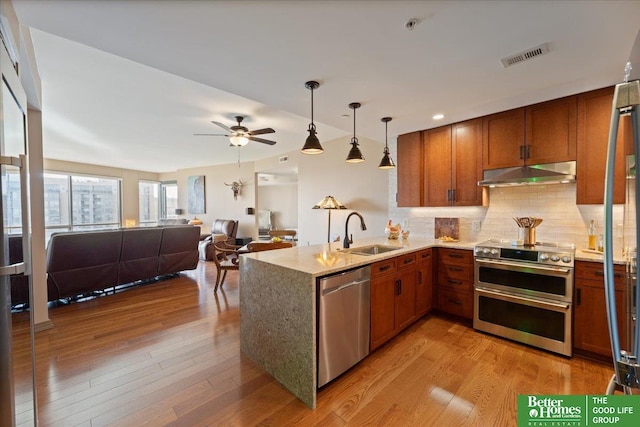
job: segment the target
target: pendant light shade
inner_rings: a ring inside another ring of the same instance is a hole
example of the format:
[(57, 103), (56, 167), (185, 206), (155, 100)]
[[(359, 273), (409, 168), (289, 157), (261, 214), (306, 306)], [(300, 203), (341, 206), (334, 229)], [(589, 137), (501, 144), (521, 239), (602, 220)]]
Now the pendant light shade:
[(354, 127), (354, 135), (351, 140), (351, 148), (346, 159), (346, 162), (351, 163), (359, 163), (364, 161), (364, 158), (359, 148), (359, 144), (356, 135), (356, 109), (361, 107), (360, 103), (355, 102), (349, 104), (349, 108), (353, 109)]
[(383, 153), (383, 157), (379, 165), (379, 169), (392, 169), (396, 167), (390, 155), (388, 145), (388, 122), (393, 119), (390, 117), (385, 117), (380, 120), (385, 123), (385, 147)]
[(313, 91), (319, 87), (319, 83), (315, 81), (309, 81), (305, 83), (305, 87), (311, 91), (311, 122), (309, 125), (308, 130), (309, 134), (301, 151), (302, 153), (307, 154), (320, 154), (324, 151), (317, 136), (316, 127), (313, 121)]

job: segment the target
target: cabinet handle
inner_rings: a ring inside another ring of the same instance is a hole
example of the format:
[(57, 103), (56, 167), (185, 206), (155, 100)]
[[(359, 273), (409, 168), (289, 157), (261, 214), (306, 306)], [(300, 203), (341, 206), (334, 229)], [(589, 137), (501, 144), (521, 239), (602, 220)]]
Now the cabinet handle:
[(520, 146), (519, 147), (519, 159), (524, 159), (524, 146), (522, 145)]
[(581, 288), (578, 288), (577, 291), (576, 300), (577, 305), (581, 305), (581, 297), (582, 291), (581, 293)]
[(451, 190), (449, 189), (447, 189), (446, 198), (447, 202), (450, 202), (451, 200)]
[(454, 258), (459, 259), (464, 257), (460, 254), (454, 253), (450, 253), (447, 255), (451, 258)]
[(450, 303), (452, 303), (458, 305), (462, 305), (462, 302), (460, 300), (450, 299), (450, 297), (447, 301)]
[(456, 191), (457, 190), (453, 189), (451, 190), (452, 194), (451, 201), (453, 205), (456, 199)]
[(531, 147), (530, 145), (526, 145), (525, 148), (525, 159), (529, 159), (531, 157), (530, 154), (530, 147)]
[(401, 280), (396, 280), (395, 283), (394, 295), (400, 295), (401, 291)]
[(422, 271), (418, 271), (418, 284), (421, 285), (422, 285), (423, 278)]
[(458, 285), (462, 285), (463, 282), (458, 280), (448, 279), (448, 282), (454, 284)]
[[(604, 276), (604, 272), (601, 270), (596, 270), (594, 273), (594, 275), (599, 276)], [(624, 276), (623, 274), (619, 273), (614, 273), (614, 277), (617, 278), (623, 278)]]
[(409, 264), (413, 262), (414, 262), (414, 258), (413, 257), (409, 257), (407, 258), (403, 261), (404, 266), (405, 265)]
[(431, 256), (431, 253), (423, 253), (421, 256), (422, 259), (427, 258)]
[(388, 270), (388, 269), (392, 267), (389, 265), (386, 265), (379, 267), (379, 270), (380, 272)]
[(463, 268), (459, 267), (455, 267), (452, 266), (448, 267), (448, 270), (451, 271), (457, 271), (455, 272), (463, 271)]

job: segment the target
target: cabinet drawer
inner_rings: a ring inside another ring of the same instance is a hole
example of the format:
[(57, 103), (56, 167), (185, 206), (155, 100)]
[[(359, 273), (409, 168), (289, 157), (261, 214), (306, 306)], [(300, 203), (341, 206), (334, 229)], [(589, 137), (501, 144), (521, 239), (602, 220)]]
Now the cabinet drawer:
[(391, 259), (385, 260), (374, 263), (371, 266), (371, 276), (372, 278), (388, 274), (395, 274), (396, 270), (396, 257)]
[(439, 260), (441, 263), (445, 264), (464, 265), (472, 267), (473, 265), (473, 254), (471, 250), (456, 249), (442, 248), (438, 248)]
[(460, 281), (469, 282), (473, 282), (473, 269), (467, 266), (453, 265), (442, 264), (439, 267), (438, 273), (439, 281), (444, 284), (450, 283), (456, 286)]
[(398, 271), (402, 271), (416, 266), (417, 262), (416, 252), (396, 257), (397, 263), (397, 269)]
[(438, 291), (438, 309), (441, 311), (471, 319), (473, 314), (473, 293), (465, 290), (454, 290), (446, 288), (440, 288)]
[[(602, 264), (597, 262), (591, 262), (577, 261), (575, 265), (575, 275), (576, 279), (595, 280), (604, 283), (604, 268)], [(614, 280), (616, 284), (624, 284), (625, 278), (625, 267), (621, 265), (614, 265)]]
[(420, 265), (431, 264), (432, 262), (432, 250), (430, 249), (426, 249), (428, 250), (419, 251), (416, 256), (417, 258), (417, 263)]

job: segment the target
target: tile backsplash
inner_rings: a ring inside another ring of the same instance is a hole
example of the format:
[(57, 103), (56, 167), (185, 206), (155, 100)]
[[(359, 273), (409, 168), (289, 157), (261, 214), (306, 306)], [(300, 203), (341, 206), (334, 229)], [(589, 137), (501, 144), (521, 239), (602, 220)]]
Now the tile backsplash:
[[(590, 220), (596, 220), (598, 232), (602, 232), (604, 210), (602, 205), (576, 205), (576, 184), (560, 184), (490, 188), (490, 206), (484, 207), (397, 208), (395, 198), (397, 185), (396, 177), (394, 173), (390, 174), (389, 211), (390, 218), (407, 226), (412, 234), (429, 239), (434, 238), (434, 217), (459, 217), (460, 239), (466, 241), (481, 241), (493, 237), (509, 239), (517, 239), (518, 228), (512, 217), (531, 216), (542, 218), (543, 222), (537, 229), (537, 240), (548, 242), (574, 243), (577, 249), (587, 248), (587, 233)], [(623, 205), (615, 205), (613, 209), (614, 245), (616, 252), (622, 250), (623, 218)]]

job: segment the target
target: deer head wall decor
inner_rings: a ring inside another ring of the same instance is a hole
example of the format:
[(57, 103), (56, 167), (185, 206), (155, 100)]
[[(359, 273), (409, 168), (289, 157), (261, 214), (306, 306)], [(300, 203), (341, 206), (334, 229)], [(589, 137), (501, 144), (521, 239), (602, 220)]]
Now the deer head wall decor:
[(243, 184), (241, 180), (240, 180), (230, 183), (232, 184), (225, 183), (225, 185), (230, 187), (233, 192), (234, 198), (234, 200), (237, 200), (237, 196), (241, 193), (241, 191)]

